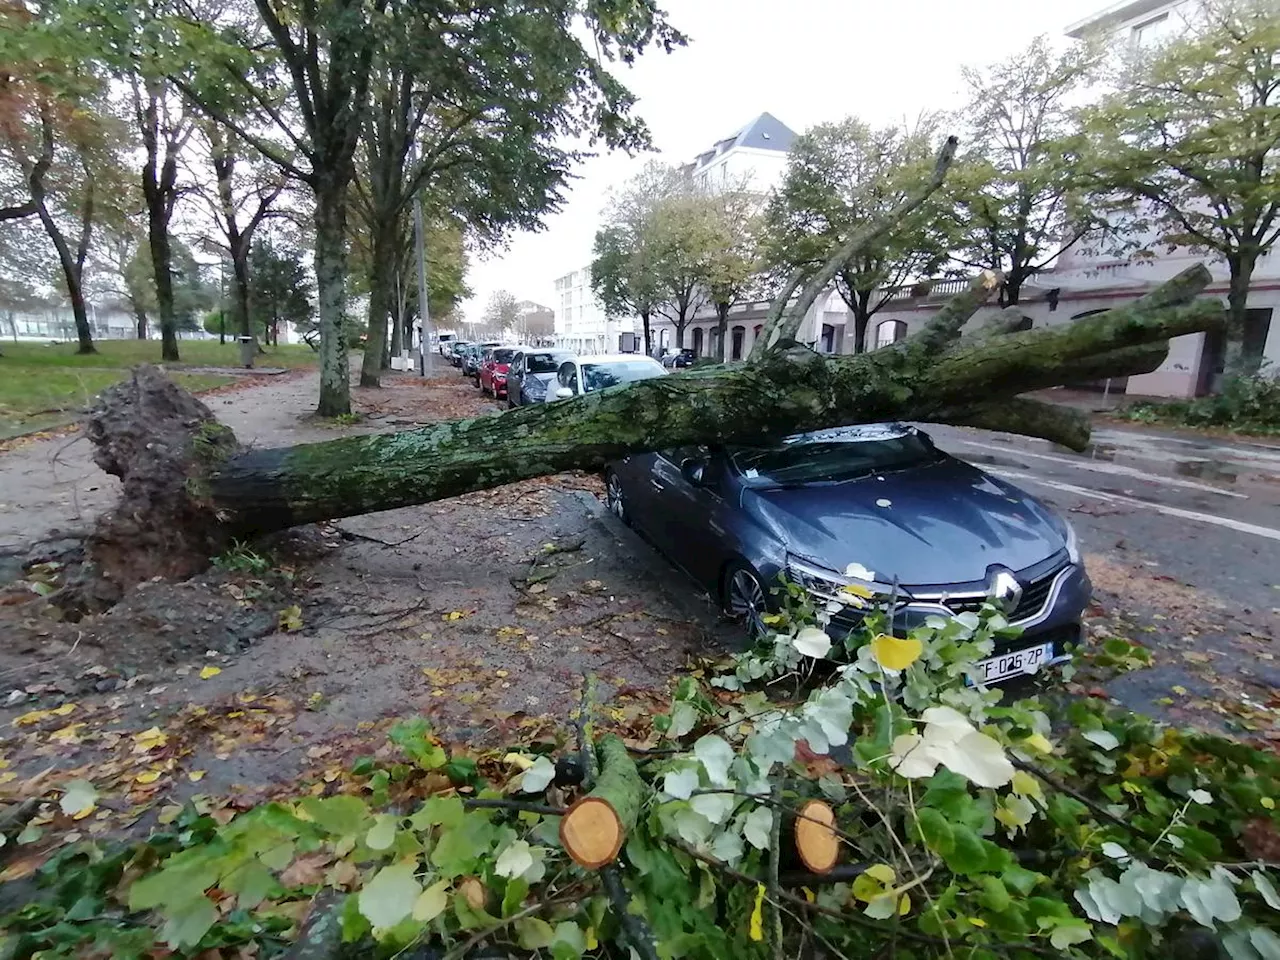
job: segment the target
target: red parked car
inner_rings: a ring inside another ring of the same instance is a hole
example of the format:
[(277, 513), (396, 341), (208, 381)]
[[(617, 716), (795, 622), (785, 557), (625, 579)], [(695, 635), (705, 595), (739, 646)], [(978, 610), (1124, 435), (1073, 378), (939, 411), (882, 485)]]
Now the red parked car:
[(504, 399), (507, 395), (507, 377), (510, 364), (516, 353), (530, 348), (519, 346), (499, 346), (489, 350), (479, 368), (479, 383), (482, 393), (491, 395), (498, 399)]

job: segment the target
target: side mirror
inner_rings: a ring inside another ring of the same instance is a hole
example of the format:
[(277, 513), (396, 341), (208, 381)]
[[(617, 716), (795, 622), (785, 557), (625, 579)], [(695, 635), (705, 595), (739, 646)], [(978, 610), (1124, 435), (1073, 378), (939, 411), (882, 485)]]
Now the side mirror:
[(561, 386), (557, 388), (554, 395), (556, 399), (565, 399), (572, 398), (575, 394), (570, 388)]
[(681, 463), (680, 470), (683, 477), (689, 484), (695, 487), (703, 487), (706, 483), (706, 474), (707, 460), (700, 458), (688, 458)]

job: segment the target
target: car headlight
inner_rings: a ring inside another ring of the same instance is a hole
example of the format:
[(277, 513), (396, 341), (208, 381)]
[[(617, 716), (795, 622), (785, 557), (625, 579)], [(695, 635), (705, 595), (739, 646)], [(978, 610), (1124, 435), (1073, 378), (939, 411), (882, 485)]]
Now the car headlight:
[(1066, 530), (1065, 543), (1068, 554), (1069, 561), (1075, 565), (1081, 565), (1081, 557), (1077, 534), (1072, 524), (1064, 519), (1063, 522)]
[(876, 580), (873, 573), (864, 569), (858, 572), (872, 573), (872, 577), (852, 576), (817, 566), (788, 554), (787, 559), (787, 576), (815, 596), (829, 600), (835, 600), (855, 606), (861, 606), (860, 602), (878, 597), (889, 597), (893, 592), (893, 586)]

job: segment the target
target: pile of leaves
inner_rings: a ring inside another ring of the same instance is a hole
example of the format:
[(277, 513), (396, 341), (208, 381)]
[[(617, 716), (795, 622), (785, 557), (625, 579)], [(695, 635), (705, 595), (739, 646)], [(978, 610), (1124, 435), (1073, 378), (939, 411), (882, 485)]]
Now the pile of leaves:
[(1221, 428), (1244, 433), (1265, 434), (1280, 434), (1280, 371), (1273, 368), (1247, 376), (1234, 376), (1226, 379), (1219, 393), (1193, 399), (1162, 402), (1143, 401), (1128, 405), (1119, 413), (1126, 418), (1141, 423), (1170, 423), (1188, 426)]
[[(630, 745), (642, 778), (641, 812), (614, 867), (592, 872), (571, 862), (557, 836), (561, 812), (584, 788), (579, 740), (591, 742), (601, 718), (586, 698), (578, 738), (514, 746), (504, 757), (478, 765), (437, 740), (423, 720), (408, 720), (391, 731), (398, 756), (358, 759), (347, 776), (240, 813), (193, 801), (144, 843), (118, 848), (66, 841), (39, 871), (40, 889), (3, 919), (4, 956), (279, 957), (299, 935), (328, 956), (463, 956), (484, 947), (504, 956), (615, 957), (1115, 957), (1226, 955), (1236, 960), (1279, 959), (1280, 761), (1229, 740), (1167, 727), (1093, 700), (1073, 701), (1055, 713), (1036, 697), (1012, 701), (973, 682), (976, 662), (1017, 634), (995, 606), (949, 619), (937, 617), (903, 637), (884, 630), (892, 603), (853, 581), (820, 609), (793, 585), (768, 637), (712, 678), (681, 677), (666, 712), (654, 717), (652, 737)], [(826, 876), (795, 869), (781, 827), (814, 797), (832, 805), (842, 862)], [(94, 802), (93, 784), (79, 781), (52, 790), (49, 830), (72, 829)], [(862, 627), (833, 638), (831, 620), (844, 607), (862, 608)]]

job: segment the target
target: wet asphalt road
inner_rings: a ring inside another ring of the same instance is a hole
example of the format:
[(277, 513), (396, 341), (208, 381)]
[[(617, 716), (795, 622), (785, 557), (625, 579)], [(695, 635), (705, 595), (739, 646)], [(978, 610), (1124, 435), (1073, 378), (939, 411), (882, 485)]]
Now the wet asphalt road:
[(942, 449), (1011, 481), (1058, 508), (1076, 527), (1084, 553), (1123, 554), (1128, 561), (1140, 556), (1146, 566), (1176, 580), (1210, 592), (1231, 603), (1264, 612), (1280, 605), (1280, 445), (1148, 432), (1112, 427), (1095, 428), (1090, 448), (1081, 455), (1044, 441), (974, 430), (932, 426), (927, 429)]

